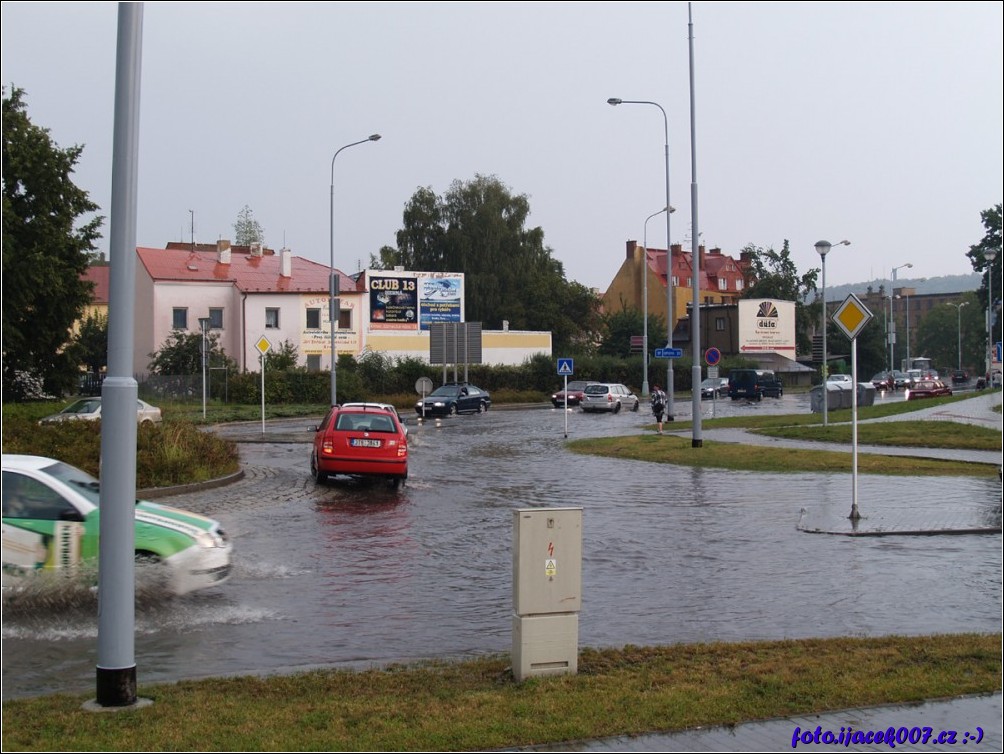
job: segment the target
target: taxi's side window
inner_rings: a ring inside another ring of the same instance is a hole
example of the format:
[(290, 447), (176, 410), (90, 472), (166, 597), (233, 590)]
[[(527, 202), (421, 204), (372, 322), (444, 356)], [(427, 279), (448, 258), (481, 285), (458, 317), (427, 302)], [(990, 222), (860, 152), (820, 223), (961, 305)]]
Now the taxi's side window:
[(16, 472), (2, 471), (2, 512), (4, 517), (43, 520), (82, 521), (81, 514), (61, 495), (41, 482)]

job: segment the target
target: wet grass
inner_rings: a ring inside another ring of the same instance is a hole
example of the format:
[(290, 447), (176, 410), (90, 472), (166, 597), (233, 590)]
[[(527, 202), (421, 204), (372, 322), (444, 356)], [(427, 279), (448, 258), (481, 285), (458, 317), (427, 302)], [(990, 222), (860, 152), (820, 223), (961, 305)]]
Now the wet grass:
[(297, 751), (441, 751), (484, 750), (692, 728), (814, 713), (857, 706), (910, 702), (1000, 690), (1002, 636), (969, 634), (924, 637), (849, 638), (662, 646), (580, 651), (579, 674), (514, 681), (507, 656), (429, 663), (363, 671), (321, 671), (285, 676), (214, 679), (141, 687), (138, 694), (154, 704), (116, 714), (97, 714), (81, 709), (88, 696), (59, 695), (3, 702), (3, 751)]
[[(649, 434), (604, 438), (592, 438), (570, 441), (566, 447), (576, 453), (693, 467), (715, 468), (770, 473), (822, 473), (826, 472), (851, 473), (853, 460), (850, 452), (775, 447), (704, 440), (701, 448), (693, 448), (691, 437)], [(997, 477), (997, 466), (987, 464), (858, 453), (858, 473), (915, 476), (962, 476)]]
[[(771, 437), (806, 441), (806, 448), (775, 447), (704, 440), (701, 448), (693, 448), (690, 437), (652, 434), (577, 440), (567, 443), (572, 452), (686, 466), (783, 473), (814, 472), (851, 472), (853, 460), (849, 452), (812, 449), (812, 441), (851, 444), (853, 431), (851, 409), (829, 411), (827, 426), (823, 426), (821, 414), (780, 414), (744, 416), (702, 420), (702, 428), (740, 428)], [(952, 403), (972, 398), (972, 393), (915, 402), (898, 402), (858, 408), (858, 445), (997, 451), (1002, 449), (1002, 433), (988, 428), (950, 421), (888, 421), (869, 423), (864, 420), (907, 414), (921, 408)], [(997, 466), (987, 464), (858, 453), (859, 473), (929, 476), (955, 475), (992, 477), (998, 474)], [(693, 428), (690, 421), (665, 424), (667, 431), (686, 432)], [(657, 425), (651, 424), (645, 428), (653, 431)]]

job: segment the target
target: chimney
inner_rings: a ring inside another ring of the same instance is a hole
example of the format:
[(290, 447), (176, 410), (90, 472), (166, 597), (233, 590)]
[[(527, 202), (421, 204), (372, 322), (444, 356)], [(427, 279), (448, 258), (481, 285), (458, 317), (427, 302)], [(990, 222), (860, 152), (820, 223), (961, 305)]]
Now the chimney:
[(699, 261), (702, 271), (705, 267), (705, 260), (706, 250), (703, 245), (698, 246)]
[(250, 255), (253, 257), (263, 257), (263, 245), (259, 242), (255, 242), (250, 245)]
[(230, 241), (228, 240), (221, 239), (217, 241), (218, 264), (230, 265), (231, 261), (231, 256)]
[(287, 278), (291, 277), (291, 251), (287, 248), (282, 248), (280, 251), (280, 275)]
[(637, 249), (639, 248), (637, 242), (634, 240), (628, 240), (626, 243), (626, 260), (634, 260), (636, 256)]

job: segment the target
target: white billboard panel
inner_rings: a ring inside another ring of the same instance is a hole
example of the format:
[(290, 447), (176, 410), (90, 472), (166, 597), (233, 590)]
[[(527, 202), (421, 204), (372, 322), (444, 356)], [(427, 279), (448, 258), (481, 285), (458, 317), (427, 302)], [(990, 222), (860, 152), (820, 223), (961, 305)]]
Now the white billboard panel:
[(739, 329), (739, 353), (775, 353), (794, 359), (796, 352), (795, 321), (795, 302), (772, 299), (741, 299), (738, 303)]

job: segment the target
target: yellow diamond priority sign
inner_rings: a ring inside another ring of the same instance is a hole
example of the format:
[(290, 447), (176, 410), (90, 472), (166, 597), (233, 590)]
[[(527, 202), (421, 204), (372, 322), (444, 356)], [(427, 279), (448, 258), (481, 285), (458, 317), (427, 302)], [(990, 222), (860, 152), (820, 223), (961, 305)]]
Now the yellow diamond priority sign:
[(833, 314), (832, 320), (844, 333), (847, 337), (853, 340), (874, 316), (854, 294), (849, 294)]
[(269, 340), (263, 335), (255, 344), (256, 349), (258, 350), (261, 355), (265, 355), (271, 348), (271, 344)]

